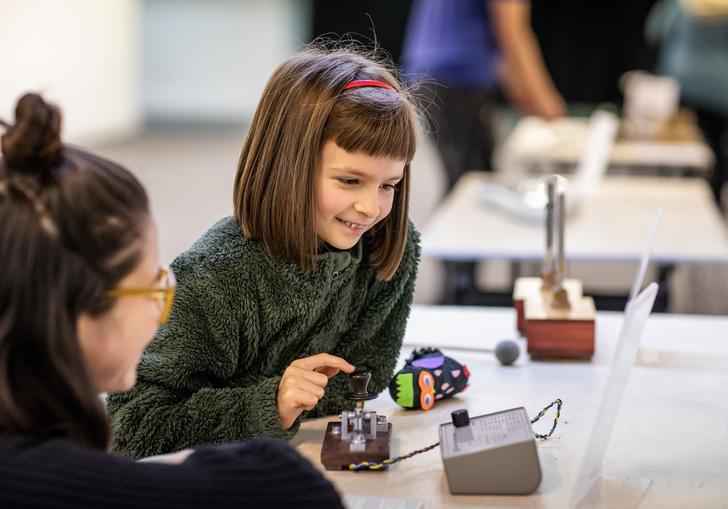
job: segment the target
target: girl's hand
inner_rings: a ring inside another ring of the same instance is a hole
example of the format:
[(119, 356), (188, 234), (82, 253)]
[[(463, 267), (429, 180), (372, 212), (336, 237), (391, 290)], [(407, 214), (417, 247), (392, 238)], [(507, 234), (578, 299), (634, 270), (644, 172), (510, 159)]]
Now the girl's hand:
[(287, 430), (292, 426), (298, 416), (305, 410), (312, 410), (324, 394), (324, 390), (329, 378), (334, 376), (340, 372), (351, 373), (356, 368), (342, 358), (328, 354), (323, 353), (295, 360), (286, 369), (283, 374), (278, 388), (277, 399), (277, 407), (282, 429)]

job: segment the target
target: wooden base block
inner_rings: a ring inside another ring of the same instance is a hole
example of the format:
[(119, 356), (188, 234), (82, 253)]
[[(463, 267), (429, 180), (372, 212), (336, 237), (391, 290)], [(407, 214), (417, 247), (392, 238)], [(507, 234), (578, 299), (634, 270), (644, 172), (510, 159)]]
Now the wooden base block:
[(514, 305), (517, 315), (517, 329), (522, 336), (525, 336), (525, 326), (524, 305), (526, 300), (537, 298), (541, 298), (542, 284), (542, 279), (539, 277), (522, 277), (516, 279), (513, 294)]
[(348, 470), (348, 466), (353, 463), (360, 463), (366, 461), (380, 462), (390, 457), (390, 443), (392, 428), (391, 423), (387, 423), (387, 431), (378, 430), (376, 438), (372, 440), (367, 440), (364, 451), (351, 451), (349, 440), (342, 440), (340, 430), (341, 426), (340, 422), (333, 421), (328, 423), (321, 452), (321, 462), (327, 470)]
[[(525, 302), (528, 300), (533, 300), (545, 303), (550, 302), (551, 294), (552, 290), (542, 288), (543, 279), (539, 277), (522, 277), (516, 279), (513, 294), (514, 305), (517, 315), (517, 329), (522, 336), (526, 337), (525, 318)], [(580, 280), (574, 279), (565, 279), (564, 285), (570, 300), (582, 298), (582, 285)]]
[(524, 324), (529, 354), (533, 357), (578, 358), (591, 358), (594, 352), (595, 326), (595, 308), (593, 299), (589, 297), (580, 297), (576, 300), (570, 296), (569, 301), (572, 306), (568, 309), (553, 309), (543, 300), (529, 300), (524, 303)]

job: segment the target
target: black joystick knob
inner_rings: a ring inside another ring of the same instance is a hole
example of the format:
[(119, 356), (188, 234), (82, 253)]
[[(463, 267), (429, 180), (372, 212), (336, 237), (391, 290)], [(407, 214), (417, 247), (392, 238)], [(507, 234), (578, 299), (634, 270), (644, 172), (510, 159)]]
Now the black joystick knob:
[(369, 383), (371, 379), (371, 373), (367, 372), (357, 372), (352, 374), (349, 378), (350, 385), (352, 392), (356, 395), (365, 395), (368, 393), (367, 388)]
[(368, 385), (371, 379), (371, 373), (367, 371), (363, 371), (359, 372), (355, 372), (349, 375), (349, 381), (352, 392), (346, 394), (344, 398), (354, 401), (364, 401), (376, 398), (377, 394), (368, 392)]
[(461, 409), (451, 412), (452, 423), (457, 428), (465, 427), (469, 425), (470, 421), (469, 415), (467, 409)]

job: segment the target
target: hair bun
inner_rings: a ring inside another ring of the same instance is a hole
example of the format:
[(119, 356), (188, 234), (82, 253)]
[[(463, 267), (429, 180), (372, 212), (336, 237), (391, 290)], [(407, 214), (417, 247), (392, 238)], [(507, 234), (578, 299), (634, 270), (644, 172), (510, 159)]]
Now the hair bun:
[(60, 137), (61, 123), (61, 114), (58, 108), (47, 103), (37, 94), (30, 93), (25, 95), (18, 101), (15, 112), (15, 125), (9, 127), (1, 139), (2, 152), (8, 168), (30, 172), (44, 172), (51, 168), (58, 166), (61, 162), (63, 148)]

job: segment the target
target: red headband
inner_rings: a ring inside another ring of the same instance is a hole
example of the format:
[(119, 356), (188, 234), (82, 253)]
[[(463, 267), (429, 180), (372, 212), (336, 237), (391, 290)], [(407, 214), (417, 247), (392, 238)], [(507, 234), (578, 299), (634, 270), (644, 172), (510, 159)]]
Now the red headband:
[(349, 83), (345, 86), (343, 90), (361, 87), (376, 87), (383, 88), (394, 91), (396, 90), (390, 85), (384, 82), (376, 80), (356, 80)]

